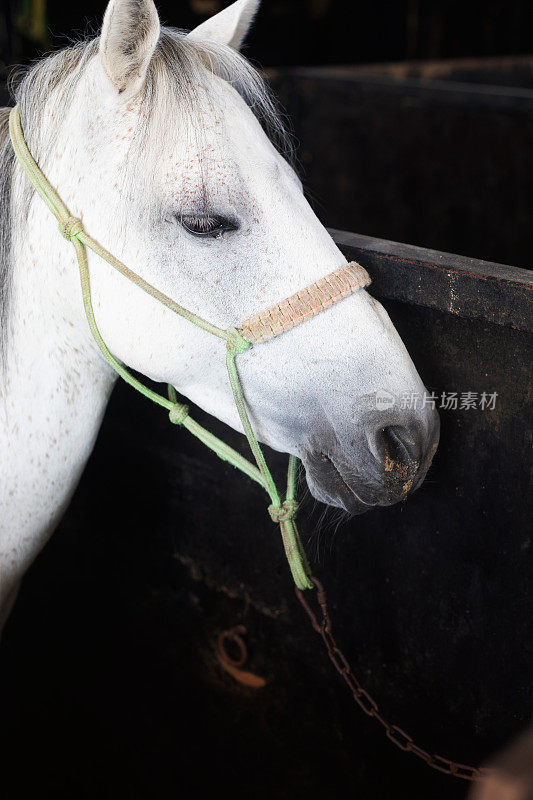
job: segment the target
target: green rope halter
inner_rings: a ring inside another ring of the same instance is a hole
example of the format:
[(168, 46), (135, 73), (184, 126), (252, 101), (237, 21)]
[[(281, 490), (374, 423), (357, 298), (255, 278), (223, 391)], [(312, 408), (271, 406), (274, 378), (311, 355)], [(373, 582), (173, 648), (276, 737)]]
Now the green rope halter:
[[(74, 245), (79, 268), (84, 308), (91, 332), (100, 350), (108, 363), (126, 382), (150, 400), (167, 409), (171, 423), (184, 427), (223, 460), (228, 462), (262, 486), (270, 497), (269, 513), (273, 521), (279, 524), (286, 555), (295, 584), (300, 590), (313, 588), (309, 567), (294, 519), (298, 506), (296, 498), (297, 457), (289, 456), (286, 493), (282, 500), (249, 420), (235, 358), (253, 345), (238, 328), (221, 329), (181, 306), (133, 272), (104, 248), (84, 230), (81, 220), (73, 216), (31, 155), (24, 138), (19, 110), (15, 105), (9, 115), (9, 132), (15, 155), (35, 189), (59, 222), (59, 232)], [(256, 466), (191, 418), (187, 406), (177, 402), (176, 392), (172, 386), (168, 386), (168, 398), (152, 390), (137, 380), (109, 350), (98, 329), (92, 304), (87, 249), (89, 248), (137, 286), (167, 307), (196, 326), (225, 341), (227, 347), (226, 364), (236, 406), (251, 450), (256, 462)], [(364, 275), (362, 279), (369, 282), (367, 273), (359, 266)], [(320, 307), (311, 313), (318, 313), (324, 306), (320, 300)], [(334, 303), (344, 295), (329, 299)], [(353, 291), (360, 287), (354, 285), (348, 291)]]

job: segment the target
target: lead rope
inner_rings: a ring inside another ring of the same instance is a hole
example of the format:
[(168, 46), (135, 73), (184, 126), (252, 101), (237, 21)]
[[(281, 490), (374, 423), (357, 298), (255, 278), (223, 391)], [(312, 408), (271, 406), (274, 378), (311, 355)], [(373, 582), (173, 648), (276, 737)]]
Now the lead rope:
[[(18, 107), (14, 106), (9, 115), (9, 132), (15, 154), (34, 188), (57, 219), (62, 236), (74, 245), (79, 269), (83, 302), (89, 327), (97, 345), (108, 363), (128, 384), (155, 403), (167, 409), (171, 423), (184, 427), (223, 460), (231, 464), (264, 488), (271, 500), (268, 510), (273, 521), (279, 524), (285, 552), (295, 584), (296, 593), (308, 616), (314, 629), (321, 637), (333, 664), (352, 692), (355, 700), (367, 715), (374, 717), (384, 728), (388, 738), (403, 750), (412, 752), (434, 769), (471, 781), (483, 779), (490, 770), (467, 766), (427, 752), (416, 745), (408, 734), (382, 717), (376, 703), (360, 685), (333, 637), (325, 593), (321, 583), (312, 576), (295, 522), (297, 510), (296, 487), (298, 460), (293, 454), (289, 458), (286, 493), (282, 501), (250, 422), (235, 357), (245, 352), (254, 344), (267, 340), (302, 322), (369, 283), (368, 273), (358, 264), (349, 264), (278, 304), (275, 308), (261, 313), (242, 324), (248, 336), (236, 328), (225, 329), (219, 328), (179, 305), (128, 268), (87, 233), (80, 219), (72, 216), (64, 203), (33, 158), (24, 139)], [(170, 309), (196, 326), (227, 342), (226, 365), (235, 402), (244, 431), (256, 462), (256, 466), (190, 417), (188, 406), (178, 403), (175, 388), (168, 386), (168, 398), (152, 390), (137, 380), (109, 350), (98, 329), (92, 304), (87, 248), (93, 251), (141, 289)], [(301, 591), (314, 587), (317, 591), (317, 599), (323, 615), (320, 623)]]

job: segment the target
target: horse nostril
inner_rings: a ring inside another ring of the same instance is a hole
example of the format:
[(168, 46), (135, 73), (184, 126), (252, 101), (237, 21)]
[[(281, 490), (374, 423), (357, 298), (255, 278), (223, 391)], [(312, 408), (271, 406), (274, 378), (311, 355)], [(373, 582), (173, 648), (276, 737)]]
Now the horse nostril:
[(398, 425), (392, 425), (382, 428), (379, 436), (384, 452), (385, 458), (391, 459), (395, 463), (406, 463), (417, 462), (420, 456), (419, 447), (413, 434), (405, 427)]

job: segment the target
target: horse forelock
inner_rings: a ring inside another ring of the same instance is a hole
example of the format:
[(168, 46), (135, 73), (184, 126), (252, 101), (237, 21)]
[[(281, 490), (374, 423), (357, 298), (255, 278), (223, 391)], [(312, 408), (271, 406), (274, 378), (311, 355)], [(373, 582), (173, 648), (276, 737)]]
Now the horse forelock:
[[(292, 154), (291, 141), (267, 86), (255, 68), (234, 49), (217, 42), (192, 40), (186, 36), (186, 32), (170, 28), (163, 28), (148, 69), (140, 118), (134, 140), (142, 142), (150, 130), (162, 131), (168, 123), (169, 98), (179, 118), (184, 115), (193, 123), (202, 102), (198, 88), (200, 84), (209, 94), (209, 87), (204, 78), (210, 72), (230, 84), (241, 96), (262, 124), (271, 139), (285, 156), (290, 158)], [(17, 72), (11, 82), (12, 97), (19, 108), (26, 139), (34, 158), (44, 166), (72, 100), (79, 81), (87, 65), (98, 53), (99, 37), (78, 42)], [(11, 188), (14, 158), (8, 135), (8, 109), (0, 109), (0, 199), (2, 210), (0, 221), (0, 367), (4, 359), (6, 350), (12, 231), (18, 221), (23, 225), (34, 190), (27, 184), (22, 205), (14, 215), (11, 200)], [(43, 124), (43, 114), (52, 95), (55, 103), (63, 109), (63, 113), (55, 115)]]

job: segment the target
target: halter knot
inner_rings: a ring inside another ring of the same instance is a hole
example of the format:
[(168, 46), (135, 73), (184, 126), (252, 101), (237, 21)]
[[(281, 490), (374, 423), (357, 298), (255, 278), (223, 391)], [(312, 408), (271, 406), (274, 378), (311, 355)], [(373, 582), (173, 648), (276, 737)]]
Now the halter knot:
[(296, 515), (299, 505), (296, 500), (285, 500), (281, 506), (271, 505), (268, 508), (269, 513), (273, 522), (278, 523), (292, 520)]
[(189, 407), (186, 405), (177, 403), (172, 406), (169, 412), (169, 418), (172, 423), (177, 425), (181, 425), (189, 415)]
[(247, 351), (251, 347), (251, 343), (243, 334), (241, 330), (234, 328), (230, 328), (225, 332), (230, 336), (227, 340), (227, 348), (235, 355), (241, 354)]
[(69, 216), (66, 218), (59, 221), (59, 230), (61, 234), (65, 239), (70, 241), (84, 230), (82, 222), (80, 219), (73, 216)]

